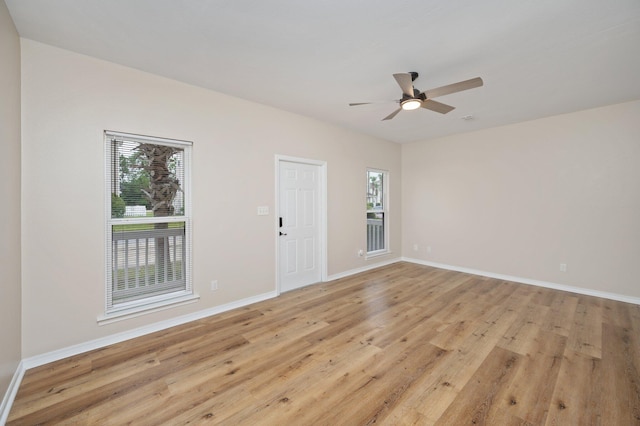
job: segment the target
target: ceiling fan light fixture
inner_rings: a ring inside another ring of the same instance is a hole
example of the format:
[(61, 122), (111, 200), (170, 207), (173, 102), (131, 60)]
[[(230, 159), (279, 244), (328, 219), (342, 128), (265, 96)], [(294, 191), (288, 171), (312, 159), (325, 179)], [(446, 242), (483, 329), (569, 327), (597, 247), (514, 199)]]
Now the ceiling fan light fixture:
[(422, 101), (418, 99), (408, 99), (401, 102), (401, 108), (404, 110), (414, 110), (420, 108), (422, 104)]

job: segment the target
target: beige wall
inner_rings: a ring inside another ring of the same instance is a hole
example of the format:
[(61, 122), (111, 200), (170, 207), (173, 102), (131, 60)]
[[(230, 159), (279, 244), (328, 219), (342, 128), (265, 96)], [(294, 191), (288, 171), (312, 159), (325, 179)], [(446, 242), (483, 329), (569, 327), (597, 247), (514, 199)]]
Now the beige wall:
[(20, 164), (21, 160), (20, 125), (20, 41), (4, 1), (0, 0), (0, 141), (2, 148), (0, 159), (0, 217), (0, 364), (0, 401), (5, 393), (21, 358), (21, 303), (20, 282), (21, 278), (20, 195)]
[[(392, 255), (376, 259), (377, 263), (400, 255), (400, 146), (330, 126), (310, 119), (27, 40), (22, 40), (23, 122), (23, 220), (26, 224), (23, 234), (23, 357), (28, 357), (275, 290), (275, 154), (325, 160), (328, 166), (328, 263), (330, 275), (366, 266), (368, 261), (357, 257), (357, 250), (365, 247), (365, 170), (367, 166), (389, 170), (393, 179)], [(200, 302), (98, 327), (96, 319), (104, 310), (104, 168), (102, 133), (104, 129), (193, 141), (194, 287), (201, 297)], [(269, 205), (271, 216), (256, 216), (256, 206)], [(209, 292), (209, 281), (219, 279), (219, 291)]]
[[(637, 101), (402, 146), (403, 256), (461, 267), (636, 297), (640, 297), (636, 266), (640, 257), (640, 101)], [(567, 264), (567, 272), (559, 272), (561, 262)]]

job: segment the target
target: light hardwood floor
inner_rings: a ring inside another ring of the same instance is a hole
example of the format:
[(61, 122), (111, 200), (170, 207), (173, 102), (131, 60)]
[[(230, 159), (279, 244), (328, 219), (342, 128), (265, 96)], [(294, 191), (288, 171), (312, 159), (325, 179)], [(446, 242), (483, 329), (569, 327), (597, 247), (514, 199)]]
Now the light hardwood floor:
[(639, 425), (640, 417), (640, 306), (405, 263), (399, 263), (355, 276), (286, 293), (280, 297), (32, 369), (26, 373), (10, 413), (8, 424), (122, 424), (326, 425), (405, 424), (432, 425)]

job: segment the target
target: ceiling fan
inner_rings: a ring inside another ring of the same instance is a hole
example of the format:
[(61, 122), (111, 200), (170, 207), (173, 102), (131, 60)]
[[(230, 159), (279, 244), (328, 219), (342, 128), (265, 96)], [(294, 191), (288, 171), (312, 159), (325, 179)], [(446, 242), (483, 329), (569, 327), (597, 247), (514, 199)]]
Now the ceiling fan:
[[(479, 77), (443, 86), (422, 92), (414, 88), (413, 83), (420, 75), (416, 72), (411, 72), (407, 73), (399, 73), (393, 74), (393, 76), (402, 90), (402, 98), (396, 101), (400, 106), (399, 108), (381, 120), (389, 120), (393, 118), (402, 110), (412, 110), (422, 108), (445, 114), (453, 110), (455, 107), (433, 100), (433, 98), (450, 94), (482, 86), (484, 81)], [(348, 105), (353, 106), (370, 104), (373, 102), (365, 102), (361, 103), (351, 103)]]

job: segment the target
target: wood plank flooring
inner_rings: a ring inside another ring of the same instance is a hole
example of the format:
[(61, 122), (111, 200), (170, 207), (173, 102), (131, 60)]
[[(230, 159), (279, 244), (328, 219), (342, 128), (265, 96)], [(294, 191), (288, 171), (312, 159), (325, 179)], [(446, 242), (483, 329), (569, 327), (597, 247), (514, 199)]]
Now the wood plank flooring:
[(277, 298), (114, 345), (29, 370), (24, 377), (8, 419), (8, 425), (60, 424), (141, 425), (221, 424), (226, 425), (628, 425), (640, 425), (640, 306), (405, 263), (398, 263), (347, 278), (286, 293)]

